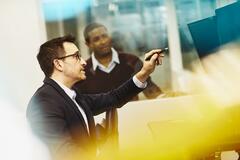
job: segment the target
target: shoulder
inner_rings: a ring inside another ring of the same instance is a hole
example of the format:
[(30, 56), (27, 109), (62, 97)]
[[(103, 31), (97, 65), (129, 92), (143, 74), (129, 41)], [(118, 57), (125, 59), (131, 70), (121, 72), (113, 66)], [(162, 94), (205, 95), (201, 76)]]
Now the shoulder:
[(119, 58), (120, 62), (127, 62), (133, 64), (134, 64), (142, 61), (135, 55), (127, 53), (119, 53)]
[(52, 108), (56, 108), (53, 106), (60, 106), (60, 104), (63, 104), (62, 101), (61, 95), (51, 86), (49, 85), (43, 84), (34, 94), (31, 98), (28, 104), (27, 112), (29, 113), (31, 112), (51, 110)]
[(129, 53), (120, 52), (118, 53), (119, 57), (120, 58), (124, 58), (133, 59), (137, 60), (135, 59), (139, 59), (136, 55)]
[(119, 56), (120, 64), (124, 64), (131, 67), (132, 68), (136, 71), (137, 71), (141, 68), (143, 63), (142, 62), (138, 57), (132, 54), (126, 53), (119, 53)]
[(37, 90), (34, 94), (32, 98), (41, 98), (50, 99), (54, 96), (59, 95), (55, 88), (50, 85), (46, 84), (44, 84), (39, 88)]

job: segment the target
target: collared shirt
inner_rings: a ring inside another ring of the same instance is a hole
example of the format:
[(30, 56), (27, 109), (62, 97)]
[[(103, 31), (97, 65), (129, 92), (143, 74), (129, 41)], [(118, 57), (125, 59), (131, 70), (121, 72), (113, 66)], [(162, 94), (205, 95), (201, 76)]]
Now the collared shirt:
[(76, 101), (75, 99), (76, 97), (76, 92), (73, 90), (67, 87), (63, 84), (59, 82), (58, 81), (53, 79), (64, 91), (71, 99), (74, 103), (75, 103), (84, 119), (85, 123), (87, 127), (88, 133), (89, 131), (89, 127), (87, 119), (87, 117), (84, 111), (79, 105)]
[(109, 73), (113, 70), (116, 65), (116, 64), (120, 64), (120, 63), (117, 51), (115, 49), (111, 48), (112, 52), (112, 59), (108, 66), (106, 67), (99, 62), (96, 58), (94, 54), (95, 53), (92, 53), (91, 57), (92, 59), (93, 69), (94, 71), (98, 68), (97, 67), (102, 71), (108, 73)]

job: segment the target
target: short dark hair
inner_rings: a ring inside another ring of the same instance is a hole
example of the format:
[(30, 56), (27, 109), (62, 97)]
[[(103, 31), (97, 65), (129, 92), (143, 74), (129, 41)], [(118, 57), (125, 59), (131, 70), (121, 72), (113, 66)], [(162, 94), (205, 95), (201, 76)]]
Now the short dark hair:
[(71, 35), (66, 35), (66, 36), (55, 38), (50, 40), (46, 42), (40, 46), (39, 52), (37, 56), (37, 59), (41, 68), (44, 73), (46, 77), (50, 77), (52, 75), (54, 67), (53, 60), (61, 56), (63, 56), (65, 55), (65, 51), (63, 45), (64, 42), (70, 42), (75, 43), (75, 37)]
[(107, 30), (107, 29), (104, 25), (99, 23), (94, 22), (89, 24), (85, 27), (84, 32), (84, 37), (86, 42), (89, 42), (89, 32), (90, 32), (96, 28), (103, 27)]

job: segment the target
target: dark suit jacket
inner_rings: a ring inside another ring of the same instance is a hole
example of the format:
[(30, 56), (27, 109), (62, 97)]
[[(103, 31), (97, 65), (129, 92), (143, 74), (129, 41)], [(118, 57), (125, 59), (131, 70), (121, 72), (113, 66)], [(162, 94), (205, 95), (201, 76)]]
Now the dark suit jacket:
[(85, 112), (87, 116), (89, 126), (90, 134), (88, 132), (83, 118), (80, 112), (75, 104), (67, 94), (62, 89), (56, 82), (49, 78), (45, 78), (44, 83), (35, 93), (28, 104), (27, 115), (28, 120), (34, 133), (44, 141), (48, 146), (50, 150), (53, 155), (59, 152), (63, 151), (63, 152), (67, 151), (76, 150), (90, 152), (95, 152), (96, 147), (95, 136), (95, 126), (93, 116), (104, 112), (114, 106), (121, 106), (128, 101), (142, 90), (135, 85), (132, 79), (130, 79), (125, 83), (117, 89), (111, 91), (103, 94), (81, 94), (77, 93), (76, 102), (82, 107)]

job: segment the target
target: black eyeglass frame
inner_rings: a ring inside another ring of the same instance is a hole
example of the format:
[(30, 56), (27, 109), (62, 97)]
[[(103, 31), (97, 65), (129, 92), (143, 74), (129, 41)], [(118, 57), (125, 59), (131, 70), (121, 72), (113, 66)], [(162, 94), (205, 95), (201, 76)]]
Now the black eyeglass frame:
[(79, 51), (76, 52), (76, 53), (65, 56), (55, 58), (58, 59), (64, 59), (69, 57), (73, 57), (71, 56), (75, 57), (80, 60), (81, 58), (80, 53), (79, 55)]

